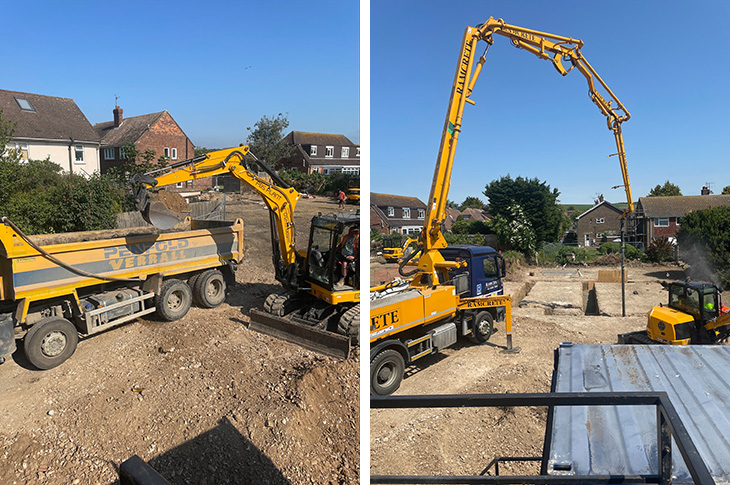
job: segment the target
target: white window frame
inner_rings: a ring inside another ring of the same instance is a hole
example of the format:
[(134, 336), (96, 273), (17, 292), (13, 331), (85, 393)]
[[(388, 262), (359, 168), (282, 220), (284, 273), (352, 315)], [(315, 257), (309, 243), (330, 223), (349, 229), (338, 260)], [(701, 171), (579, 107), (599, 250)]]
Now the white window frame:
[[(654, 227), (669, 227), (670, 223), (669, 221), (670, 217), (657, 217), (655, 218), (654, 219)], [(663, 222), (666, 221), (666, 223)]]
[(423, 209), (418, 209), (418, 219), (425, 219), (425, 210)]
[(596, 218), (596, 222), (597, 224), (601, 224), (605, 223), (605, 218)]
[(387, 209), (388, 217), (394, 217), (395, 214), (394, 207), (388, 207)]
[(311, 145), (310, 150), (310, 156), (316, 156), (317, 154), (317, 145)]
[(74, 148), (74, 163), (77, 164), (85, 164), (84, 155), (84, 146), (82, 145), (75, 145)]
[(14, 142), (12, 141), (7, 143), (6, 150), (13, 150), (16, 152), (20, 152), (22, 161), (29, 161), (29, 146), (27, 142)]
[(175, 188), (184, 188), (184, 182), (177, 182), (175, 186), (177, 187)]
[(360, 157), (360, 147), (356, 147), (356, 157)]
[(115, 158), (115, 150), (112, 146), (112, 148), (104, 148), (104, 156), (105, 160), (114, 160)]
[(403, 214), (402, 218), (405, 219), (409, 219), (411, 218), (410, 213), (410, 208), (404, 207), (402, 209), (402, 214)]
[(169, 147), (164, 147), (163, 150), (163, 156), (168, 159), (170, 158), (170, 151)]
[(119, 147), (119, 159), (121, 160), (125, 160), (127, 159), (127, 155), (125, 150), (124, 147)]
[(341, 150), (341, 157), (344, 158), (349, 158), (349, 147), (342, 147)]
[(177, 148), (173, 147), (172, 149), (171, 147), (171, 159), (173, 160), (177, 160)]
[(325, 149), (325, 158), (333, 158), (334, 154), (334, 146), (326, 146)]
[(330, 169), (328, 168), (323, 168), (323, 175), (329, 175), (330, 171)]

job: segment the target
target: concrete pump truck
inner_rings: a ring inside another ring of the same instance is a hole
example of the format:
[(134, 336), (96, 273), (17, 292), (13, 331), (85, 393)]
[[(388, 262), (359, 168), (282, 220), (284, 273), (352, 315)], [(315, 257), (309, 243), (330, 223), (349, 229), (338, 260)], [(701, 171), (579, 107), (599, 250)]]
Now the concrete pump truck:
[[(503, 291), (504, 262), (499, 253), (490, 247), (448, 246), (442, 231), (457, 141), (462, 128), (462, 117), (466, 103), (475, 104), (470, 96), (483, 66), (487, 49), (494, 43), (494, 34), (506, 37), (517, 47), (551, 62), (563, 77), (575, 67), (586, 79), (591, 99), (607, 119), (607, 125), (614, 135), (628, 206), (623, 215), (624, 220), (633, 210), (621, 125), (630, 118), (630, 114), (581, 53), (582, 41), (507, 24), (501, 19), (490, 18), (486, 22), (475, 27), (467, 27), (464, 35), (450, 97), (425, 218), (415, 254), (421, 254), (417, 262), (408, 257), (399, 264), (399, 272), (406, 280), (397, 280), (371, 288), (370, 339), (371, 375), (371, 394), (386, 395), (396, 391), (402, 382), (405, 365), (455, 343), (459, 334), (479, 343), (487, 342), (493, 332), (495, 321), (505, 321), (507, 351), (512, 349), (511, 300)], [(481, 40), (488, 45), (474, 67), (476, 47)], [(416, 266), (412, 271), (405, 271), (405, 266)]]

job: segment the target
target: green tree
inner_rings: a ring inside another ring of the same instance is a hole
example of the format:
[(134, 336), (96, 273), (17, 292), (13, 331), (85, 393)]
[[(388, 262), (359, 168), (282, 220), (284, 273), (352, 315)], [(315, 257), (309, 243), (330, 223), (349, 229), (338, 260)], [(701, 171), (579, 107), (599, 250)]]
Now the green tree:
[(720, 206), (713, 208), (693, 211), (681, 218), (677, 238), (682, 259), (691, 265), (696, 279), (713, 281), (714, 283), (726, 288), (730, 287), (730, 206)]
[(513, 203), (497, 215), (495, 215), (491, 221), (492, 228), (497, 235), (500, 242), (511, 246), (529, 257), (533, 255), (537, 247), (537, 240), (536, 233), (521, 206), (517, 203)]
[(448, 200), (447, 198), (446, 207), (449, 208), (455, 209), (459, 210), (459, 204), (452, 200)]
[(209, 148), (211, 149), (204, 147), (195, 147), (194, 150), (194, 155), (197, 156), (206, 154), (215, 151), (220, 150), (217, 148)]
[(676, 185), (667, 180), (663, 186), (657, 185), (649, 192), (648, 197), (663, 196), (681, 196), (682, 194), (680, 188)]
[(463, 211), (468, 208), (474, 208), (480, 210), (485, 210), (487, 206), (482, 200), (477, 197), (467, 196), (464, 201), (459, 207), (459, 211)]
[(249, 132), (246, 143), (248, 144), (252, 153), (270, 167), (275, 170), (280, 164), (281, 160), (289, 157), (293, 151), (293, 147), (284, 143), (284, 130), (289, 126), (289, 122), (286, 116), (280, 113), (275, 117), (269, 117), (265, 115), (255, 123), (253, 128), (247, 127)]
[(721, 194), (724, 195), (730, 195), (730, 185), (723, 187)]
[(508, 175), (498, 180), (491, 181), (485, 188), (484, 194), (488, 199), (491, 214), (495, 217), (500, 216), (499, 223), (504, 225), (504, 221), (509, 221), (517, 211), (525, 219), (520, 221), (520, 226), (530, 228), (534, 236), (537, 245), (547, 242), (556, 242), (568, 226), (567, 221), (558, 203), (559, 191), (540, 181), (536, 178), (530, 179), (519, 177), (513, 179)]
[(7, 145), (11, 140), (15, 131), (16, 123), (10, 120), (5, 120), (2, 115), (3, 111), (0, 107), (0, 160), (11, 161), (21, 161), (21, 154), (14, 150), (7, 149)]

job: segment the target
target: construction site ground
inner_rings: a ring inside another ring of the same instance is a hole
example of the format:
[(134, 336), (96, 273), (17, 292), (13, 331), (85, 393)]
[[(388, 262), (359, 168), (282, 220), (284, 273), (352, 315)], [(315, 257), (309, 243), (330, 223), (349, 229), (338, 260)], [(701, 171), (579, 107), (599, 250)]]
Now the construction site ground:
[[(685, 274), (678, 266), (661, 266), (636, 263), (627, 266), (626, 301), (626, 317), (622, 317), (621, 283), (617, 267), (581, 266), (546, 268), (531, 267), (508, 270), (511, 277), (505, 281), (505, 293), (512, 295), (513, 343), (522, 350), (517, 354), (503, 353), (506, 343), (504, 324), (496, 324), (498, 331), (485, 345), (474, 345), (464, 338), (455, 346), (422, 359), (406, 369), (406, 377), (396, 395), (550, 392), (555, 348), (565, 341), (581, 344), (616, 344), (617, 334), (646, 328), (647, 311), (653, 306), (667, 301), (667, 294), (659, 281), (683, 279)], [(546, 426), (546, 408), (520, 408), (371, 410), (371, 473), (381, 475), (397, 474), (416, 475), (480, 475), (494, 457), (538, 457), (542, 455)], [(383, 264), (379, 258), (371, 258), (371, 279), (376, 282), (388, 280), (397, 274), (396, 265)], [(539, 473), (539, 462), (500, 464), (500, 475)], [(493, 467), (487, 474), (494, 475)]]
[[(227, 200), (227, 219), (241, 217), (244, 221), (245, 254), (236, 274), (238, 283), (221, 307), (210, 310), (193, 307), (185, 318), (170, 323), (153, 318), (139, 320), (81, 341), (75, 354), (61, 366), (47, 371), (34, 370), (18, 350), (0, 369), (0, 484), (40, 483), (59, 484), (116, 484), (119, 464), (136, 453), (173, 484), (219, 484), (252, 483), (293, 484), (356, 483), (359, 476), (359, 351), (347, 361), (327, 357), (246, 329), (250, 308), (261, 308), (266, 295), (282, 290), (273, 277), (268, 212), (256, 195), (250, 194)], [(312, 215), (337, 211), (337, 203), (330, 199), (301, 199), (296, 212), (298, 248), (306, 248)]]

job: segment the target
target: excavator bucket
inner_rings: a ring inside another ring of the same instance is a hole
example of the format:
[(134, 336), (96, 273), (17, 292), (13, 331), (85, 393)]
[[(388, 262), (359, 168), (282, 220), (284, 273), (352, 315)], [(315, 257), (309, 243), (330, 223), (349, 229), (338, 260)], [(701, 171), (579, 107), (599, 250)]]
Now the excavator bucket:
[(250, 319), (249, 329), (281, 339), (311, 350), (336, 358), (348, 359), (350, 350), (350, 338), (345, 336), (317, 328), (301, 324), (289, 319), (273, 315), (253, 308), (249, 313)]
[(142, 214), (145, 221), (162, 230), (166, 230), (183, 221), (190, 212), (189, 206), (183, 197), (179, 193), (165, 191), (161, 191), (153, 195), (147, 208)]

